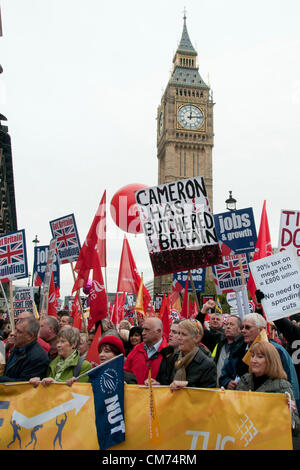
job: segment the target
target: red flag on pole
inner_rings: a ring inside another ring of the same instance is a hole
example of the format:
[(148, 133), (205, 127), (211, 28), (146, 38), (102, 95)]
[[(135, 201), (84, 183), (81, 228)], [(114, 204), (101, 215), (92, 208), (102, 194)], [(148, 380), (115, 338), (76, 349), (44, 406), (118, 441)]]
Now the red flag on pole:
[(49, 289), (48, 302), (48, 315), (57, 317), (57, 304), (56, 291), (54, 283), (53, 271), (51, 274), (51, 276)]
[(169, 298), (164, 294), (159, 314), (159, 318), (161, 319), (163, 326), (163, 334), (168, 342), (169, 339), (170, 327), (170, 305)]
[(88, 324), (88, 329), (90, 330), (94, 324), (98, 321), (103, 319), (107, 317), (108, 312), (107, 307), (107, 297), (104, 284), (100, 262), (97, 270), (94, 266), (93, 270), (93, 274), (92, 287), (90, 293), (90, 314)]
[(76, 295), (72, 303), (71, 316), (72, 316), (74, 321), (73, 326), (79, 330), (80, 332), (81, 330), (81, 324), (82, 320), (81, 315), (79, 311), (79, 300), (77, 295)]
[[(126, 292), (138, 294), (139, 289), (141, 281), (141, 277), (139, 276), (133, 256), (126, 236), (124, 237), (119, 273), (118, 282), (117, 292)], [(143, 285), (143, 296), (144, 312), (146, 312), (150, 301), (151, 297), (145, 285)]]
[[(261, 217), (260, 226), (254, 255), (252, 261), (253, 261), (269, 256), (273, 254), (272, 249), (270, 234), (268, 220), (266, 210), (266, 201), (264, 201)], [(248, 282), (247, 287), (252, 298), (255, 302), (255, 295), (256, 287), (251, 273)]]
[(182, 317), (187, 318), (189, 317), (189, 306), (188, 301), (189, 303), (188, 287), (189, 281), (188, 276), (185, 285), (184, 295), (182, 304), (181, 315)]
[(78, 273), (78, 275), (73, 287), (72, 292), (81, 289), (86, 283), (91, 269), (95, 268), (97, 269), (100, 261), (100, 266), (106, 266), (106, 190), (103, 195), (92, 224), (81, 249), (75, 266), (74, 271)]
[(98, 345), (101, 338), (102, 332), (102, 330), (101, 325), (99, 325), (93, 339), (86, 356), (86, 360), (91, 363), (94, 367), (100, 364), (99, 358)]
[(116, 295), (112, 309), (112, 311), (111, 320), (114, 325), (117, 325), (123, 320), (124, 316), (125, 295), (125, 292), (124, 292), (119, 296), (118, 292)]

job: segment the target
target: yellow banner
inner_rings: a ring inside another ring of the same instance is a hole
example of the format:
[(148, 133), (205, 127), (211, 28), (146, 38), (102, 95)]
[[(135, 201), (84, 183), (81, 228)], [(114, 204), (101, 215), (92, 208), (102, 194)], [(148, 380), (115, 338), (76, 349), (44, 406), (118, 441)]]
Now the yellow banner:
[[(291, 421), (285, 396), (281, 394), (273, 394), (245, 392), (195, 389), (185, 389), (171, 393), (169, 387), (153, 387), (152, 401), (155, 397), (156, 414), (160, 431), (160, 440), (154, 444), (151, 439), (149, 423), (149, 390), (136, 385), (125, 385), (125, 442), (113, 447), (112, 450), (234, 450), (292, 450)], [(45, 388), (41, 386), (34, 388), (28, 384), (0, 385), (0, 450), (7, 450), (95, 450), (99, 449), (95, 425), (93, 394), (91, 384), (77, 384), (70, 387), (60, 384), (54, 384)]]

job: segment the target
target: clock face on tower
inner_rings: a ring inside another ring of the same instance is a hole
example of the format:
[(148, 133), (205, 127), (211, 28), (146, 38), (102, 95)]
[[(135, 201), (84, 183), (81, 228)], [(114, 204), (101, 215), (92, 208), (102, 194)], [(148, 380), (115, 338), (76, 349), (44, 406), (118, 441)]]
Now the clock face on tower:
[(200, 128), (204, 120), (204, 117), (203, 113), (201, 109), (194, 105), (184, 105), (179, 108), (178, 113), (178, 120), (182, 127), (183, 127), (190, 130), (196, 130)]

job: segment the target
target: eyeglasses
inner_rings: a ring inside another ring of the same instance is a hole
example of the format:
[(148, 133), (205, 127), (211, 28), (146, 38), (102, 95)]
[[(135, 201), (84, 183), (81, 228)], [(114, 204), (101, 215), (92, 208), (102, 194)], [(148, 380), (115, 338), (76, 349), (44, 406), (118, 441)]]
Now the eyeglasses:
[(253, 328), (255, 326), (247, 325), (243, 325), (242, 330), (245, 329), (245, 330), (249, 330)]

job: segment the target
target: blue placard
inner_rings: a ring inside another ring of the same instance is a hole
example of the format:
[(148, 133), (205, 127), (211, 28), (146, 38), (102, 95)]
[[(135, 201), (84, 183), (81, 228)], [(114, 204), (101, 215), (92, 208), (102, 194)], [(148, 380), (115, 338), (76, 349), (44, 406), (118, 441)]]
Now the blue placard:
[[(205, 292), (205, 288), (206, 268), (197, 268), (199, 269), (194, 269), (189, 272), (191, 272), (196, 292)], [(184, 290), (185, 284), (188, 277), (188, 271), (181, 271), (183, 272), (178, 272), (173, 274), (173, 282), (174, 280), (178, 281), (182, 286)], [(189, 280), (188, 291), (192, 293), (192, 287), (190, 282)]]
[(28, 277), (28, 272), (27, 257), (26, 246), (25, 229), (5, 234), (0, 236), (0, 282), (6, 282)]
[[(39, 276), (41, 283), (43, 282), (47, 264), (49, 248), (49, 244), (45, 246), (38, 246), (34, 247), (34, 273), (33, 273), (35, 281), (35, 285), (40, 285), (40, 283), (37, 279), (37, 276)], [(52, 269), (54, 280), (55, 286), (60, 286), (60, 268), (59, 261), (57, 255), (55, 255), (53, 264)]]
[(217, 235), (219, 241), (225, 243), (235, 254), (253, 252), (255, 249), (257, 239), (256, 228), (252, 208), (245, 208), (247, 209), (236, 210), (231, 212), (227, 212), (214, 215), (215, 226)]

